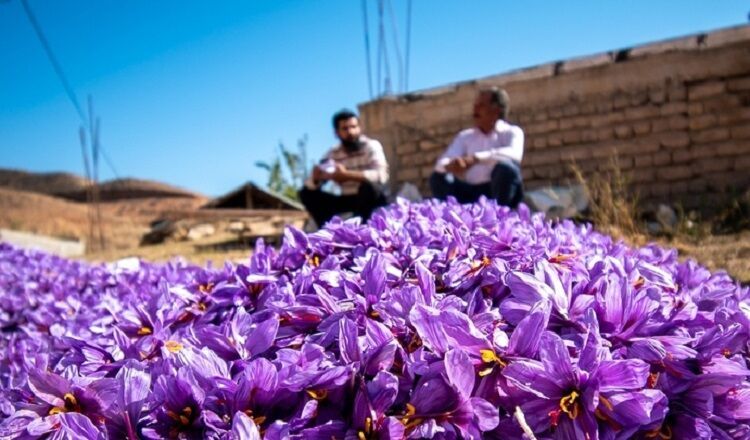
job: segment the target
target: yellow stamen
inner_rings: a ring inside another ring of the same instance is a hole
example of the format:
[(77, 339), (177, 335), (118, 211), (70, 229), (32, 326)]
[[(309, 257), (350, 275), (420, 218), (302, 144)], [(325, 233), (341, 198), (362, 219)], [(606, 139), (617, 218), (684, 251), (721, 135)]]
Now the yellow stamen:
[(152, 329), (146, 326), (142, 326), (138, 331), (137, 334), (141, 336), (148, 335), (152, 334)]
[(491, 366), (489, 367), (479, 371), (478, 375), (481, 377), (484, 377), (490, 374), (494, 371), (494, 366)]
[(496, 354), (493, 350), (487, 349), (481, 349), (480, 352), (482, 360), (482, 361), (487, 363), (497, 361), (498, 359), (497, 355)]
[(369, 417), (367, 417), (365, 421), (365, 432), (369, 434), (371, 432), (372, 428), (372, 419)]
[(198, 288), (200, 292), (205, 293), (210, 293), (212, 290), (214, 286), (214, 283), (208, 283), (206, 284), (200, 284)]
[(560, 399), (560, 409), (565, 413), (572, 419), (576, 419), (579, 413), (578, 405), (576, 401), (580, 394), (576, 391), (572, 391), (570, 394)]
[(732, 353), (732, 351), (728, 348), (724, 348), (722, 351), (723, 356), (728, 358), (731, 357)]
[(324, 390), (308, 390), (306, 391), (308, 395), (312, 398), (316, 400), (322, 400), (326, 398), (328, 394), (328, 390), (322, 389)]
[(58, 407), (54, 407), (50, 409), (48, 415), (53, 415), (63, 413), (65, 412), (64, 408)]
[(164, 346), (169, 352), (173, 353), (177, 353), (183, 349), (183, 345), (176, 341), (170, 340), (165, 342)]

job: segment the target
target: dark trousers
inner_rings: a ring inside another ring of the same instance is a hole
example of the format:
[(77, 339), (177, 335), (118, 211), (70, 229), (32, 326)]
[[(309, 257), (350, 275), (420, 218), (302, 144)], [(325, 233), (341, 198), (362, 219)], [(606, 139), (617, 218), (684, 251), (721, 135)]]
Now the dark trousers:
[(387, 204), (384, 188), (367, 181), (361, 183), (356, 195), (343, 195), (339, 196), (319, 190), (314, 190), (304, 187), (298, 193), (302, 203), (313, 218), (320, 228), (335, 215), (346, 212), (351, 212), (355, 215), (361, 217), (364, 221), (368, 220), (374, 210)]
[(496, 200), (498, 204), (515, 208), (523, 199), (523, 186), (520, 168), (516, 164), (508, 162), (500, 162), (493, 168), (490, 182), (476, 185), (468, 183), (458, 179), (448, 182), (447, 174), (435, 172), (430, 176), (430, 186), (434, 197), (443, 200), (452, 195), (461, 203), (475, 203), (481, 195)]

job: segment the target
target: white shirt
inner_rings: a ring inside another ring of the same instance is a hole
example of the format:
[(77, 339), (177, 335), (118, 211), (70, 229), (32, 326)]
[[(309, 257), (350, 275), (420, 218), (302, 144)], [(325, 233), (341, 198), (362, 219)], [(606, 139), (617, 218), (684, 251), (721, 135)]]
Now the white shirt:
[[(321, 163), (329, 159), (342, 164), (349, 170), (362, 171), (365, 178), (372, 183), (385, 184), (389, 181), (389, 169), (382, 145), (379, 141), (361, 135), (359, 139), (363, 146), (356, 152), (349, 152), (340, 144), (334, 146), (329, 151), (322, 159)], [(359, 182), (353, 181), (339, 183), (342, 195), (352, 195), (357, 193), (359, 186)]]
[(493, 167), (500, 161), (512, 161), (519, 165), (522, 161), (524, 145), (524, 134), (522, 128), (510, 124), (502, 120), (498, 120), (494, 129), (488, 135), (475, 127), (463, 130), (456, 137), (436, 163), (435, 170), (442, 173), (446, 172), (445, 167), (453, 158), (472, 155), (479, 161), (467, 170), (463, 180), (471, 184), (481, 184), (490, 182)]

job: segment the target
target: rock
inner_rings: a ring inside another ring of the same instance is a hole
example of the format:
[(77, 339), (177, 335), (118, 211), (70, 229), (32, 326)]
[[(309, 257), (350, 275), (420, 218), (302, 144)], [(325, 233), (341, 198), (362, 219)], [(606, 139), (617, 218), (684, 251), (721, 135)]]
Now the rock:
[(203, 224), (199, 224), (192, 227), (187, 231), (186, 239), (190, 241), (195, 241), (213, 235), (215, 232), (215, 227), (211, 224), (205, 223)]
[(547, 187), (538, 189), (531, 191), (526, 191), (524, 198), (525, 203), (534, 211), (542, 212), (550, 218), (570, 218), (582, 213), (588, 208), (588, 201), (585, 190), (581, 185), (575, 185), (568, 187)]
[(162, 220), (157, 220), (151, 223), (151, 230), (144, 235), (141, 240), (141, 245), (146, 245), (163, 243), (167, 238), (172, 236), (177, 230), (175, 222), (168, 220), (160, 219)]
[(246, 232), (247, 228), (244, 222), (240, 221), (233, 221), (229, 223), (227, 227), (227, 231), (236, 234), (242, 234), (245, 230)]
[(663, 229), (668, 231), (672, 231), (677, 225), (679, 220), (677, 215), (675, 211), (671, 207), (664, 204), (659, 204), (655, 213), (656, 219)]

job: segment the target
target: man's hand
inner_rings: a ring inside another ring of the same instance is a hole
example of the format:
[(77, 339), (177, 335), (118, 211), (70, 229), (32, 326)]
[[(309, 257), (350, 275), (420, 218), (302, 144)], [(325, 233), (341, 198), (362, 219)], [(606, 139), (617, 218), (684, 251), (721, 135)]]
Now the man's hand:
[(331, 179), (330, 175), (322, 170), (319, 166), (314, 166), (312, 170), (312, 180), (317, 183), (317, 182), (321, 182), (326, 181)]
[(328, 175), (330, 179), (338, 183), (341, 183), (352, 179), (350, 177), (348, 174), (348, 170), (344, 165), (340, 163), (336, 163), (334, 172)]
[(445, 167), (446, 171), (450, 172), (450, 173), (459, 175), (463, 173), (477, 163), (476, 158), (472, 155), (467, 155), (469, 156), (457, 157), (452, 159)]

